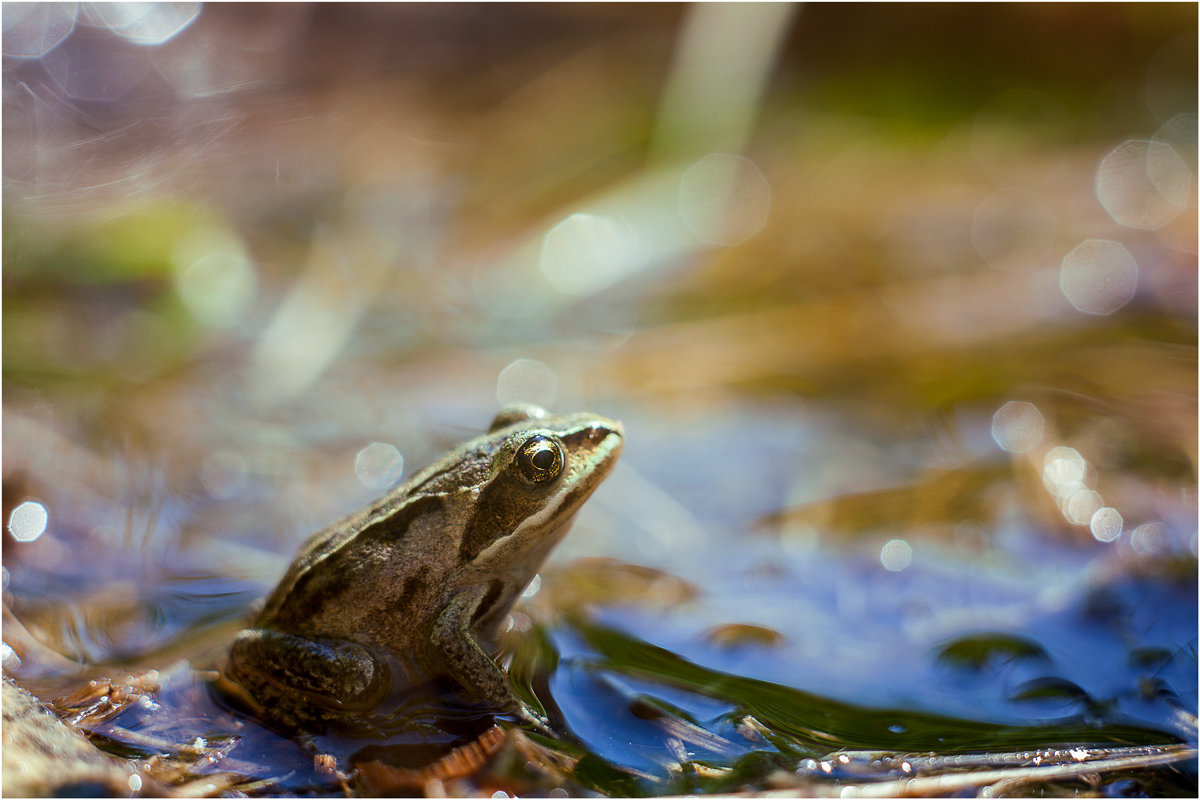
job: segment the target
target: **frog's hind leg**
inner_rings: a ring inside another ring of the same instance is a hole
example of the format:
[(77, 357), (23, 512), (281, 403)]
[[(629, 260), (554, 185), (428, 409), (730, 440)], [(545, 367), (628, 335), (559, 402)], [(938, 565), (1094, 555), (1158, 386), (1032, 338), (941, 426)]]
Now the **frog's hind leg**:
[(302, 637), (269, 629), (241, 630), (231, 647), (227, 678), (247, 690), (270, 714), (272, 704), (294, 705), (301, 703), (324, 710), (344, 713), (372, 709), (390, 692), (392, 682), (389, 667), (367, 647), (347, 640)]

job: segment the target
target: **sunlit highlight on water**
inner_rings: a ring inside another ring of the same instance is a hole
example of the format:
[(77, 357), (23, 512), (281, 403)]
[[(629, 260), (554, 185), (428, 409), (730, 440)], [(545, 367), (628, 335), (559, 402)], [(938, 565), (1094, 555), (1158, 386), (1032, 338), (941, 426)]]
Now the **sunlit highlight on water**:
[(710, 153), (688, 168), (680, 180), (678, 204), (680, 216), (698, 240), (709, 244), (734, 245), (749, 239), (763, 228), (768, 218), (771, 196), (770, 185), (756, 165), (749, 158), (721, 153)]
[(1191, 190), (1192, 176), (1186, 164), (1171, 146), (1160, 141), (1129, 140), (1110, 151), (1102, 160), (1097, 172), (1095, 190), (1097, 199), (1114, 220), (1123, 226), (1145, 230), (1156, 230), (1167, 224), (1186, 208)]
[(1033, 404), (1021, 401), (1011, 401), (1006, 403), (993, 414), (991, 433), (993, 438), (1002, 449), (1015, 453), (1026, 453), (1040, 442), (1044, 433), (1044, 418)]
[[(1086, 486), (1085, 480), (1089, 472), (1087, 462), (1076, 449), (1059, 445), (1047, 452), (1043, 462), (1042, 477), (1045, 488), (1055, 499), (1065, 519), (1073, 525), (1086, 526), (1097, 541), (1111, 542), (1119, 538), (1124, 528), (1124, 520), (1118, 509), (1108, 506), (1099, 492)], [(1158, 546), (1157, 541), (1165, 538), (1165, 530), (1158, 523), (1148, 523), (1135, 530), (1131, 543), (1136, 552), (1147, 554)]]
[(1069, 302), (1079, 311), (1090, 314), (1107, 315), (1122, 307), (1133, 297), (1137, 285), (1138, 264), (1124, 246), (1114, 241), (1088, 238), (1065, 256), (1062, 262), (1060, 274), (1060, 289)]
[(910, 566), (912, 558), (912, 548), (905, 539), (892, 539), (881, 548), (880, 561), (885, 568), (893, 572), (899, 572)]
[(25, 501), (14, 508), (10, 515), (8, 523), (8, 529), (13, 538), (20, 542), (30, 542), (36, 540), (45, 532), (48, 522), (48, 513), (46, 509), (39, 501)]
[(354, 467), (356, 476), (364, 486), (374, 489), (380, 489), (389, 487), (398, 481), (403, 471), (404, 458), (394, 445), (381, 442), (372, 442), (357, 453)]
[(507, 365), (500, 373), (497, 380), (496, 396), (500, 405), (504, 406), (516, 403), (532, 403), (547, 408), (553, 408), (558, 392), (558, 379), (553, 369), (543, 362), (530, 359), (519, 358)]

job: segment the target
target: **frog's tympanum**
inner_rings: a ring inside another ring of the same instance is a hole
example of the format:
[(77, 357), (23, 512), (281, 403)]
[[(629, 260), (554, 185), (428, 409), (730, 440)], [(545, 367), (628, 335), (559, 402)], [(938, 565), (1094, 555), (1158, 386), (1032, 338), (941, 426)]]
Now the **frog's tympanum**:
[(310, 727), (370, 715), (408, 689), (441, 677), (451, 677), (468, 696), (537, 724), (539, 717), (515, 696), (490, 651), (501, 624), (552, 548), (566, 533), (577, 510), (610, 471), (623, 445), (621, 424), (592, 414), (547, 415), (540, 407), (524, 406), (502, 409), (487, 434), (463, 444), (372, 505), (333, 524), (309, 539), (249, 629), (240, 631), (231, 649), (222, 684), (265, 721), (286, 727)]

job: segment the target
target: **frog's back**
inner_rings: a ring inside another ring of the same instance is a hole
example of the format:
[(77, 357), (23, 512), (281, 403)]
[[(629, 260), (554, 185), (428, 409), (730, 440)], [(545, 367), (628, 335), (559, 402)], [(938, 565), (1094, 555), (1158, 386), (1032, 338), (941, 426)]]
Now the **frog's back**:
[[(496, 448), (505, 437), (489, 434), (465, 443), (421, 471), (375, 503), (338, 520), (308, 539), (257, 617), (255, 625), (298, 633), (314, 633), (322, 607), (346, 598), (355, 590), (354, 582), (369, 569), (374, 569), (371, 582), (377, 585), (382, 576), (409, 583), (408, 576), (385, 576), (387, 564), (396, 565), (395, 550), (400, 547), (408, 557), (402, 561), (426, 567), (425, 574), (437, 568), (436, 524), (455, 497), (486, 482)], [(426, 531), (422, 536), (412, 535), (416, 526)]]

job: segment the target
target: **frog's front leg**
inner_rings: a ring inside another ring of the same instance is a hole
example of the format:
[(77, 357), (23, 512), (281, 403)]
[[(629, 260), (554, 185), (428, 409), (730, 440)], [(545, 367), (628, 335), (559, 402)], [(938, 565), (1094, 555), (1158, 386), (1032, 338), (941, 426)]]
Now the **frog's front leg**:
[(432, 644), (442, 665), (442, 670), (473, 695), (519, 717), (544, 732), (549, 733), (548, 721), (513, 694), (506, 674), (485, 650), (469, 628), (487, 593), (485, 584), (467, 588), (452, 597), (439, 613), (432, 630)]
[(300, 699), (324, 709), (341, 712), (366, 710), (376, 706), (386, 696), (391, 684), (390, 669), (366, 647), (353, 642), (336, 639), (308, 638), (269, 629), (248, 629), (239, 632), (230, 650), (229, 678), (242, 685), (261, 703), (270, 703), (277, 697), (287, 700)]

